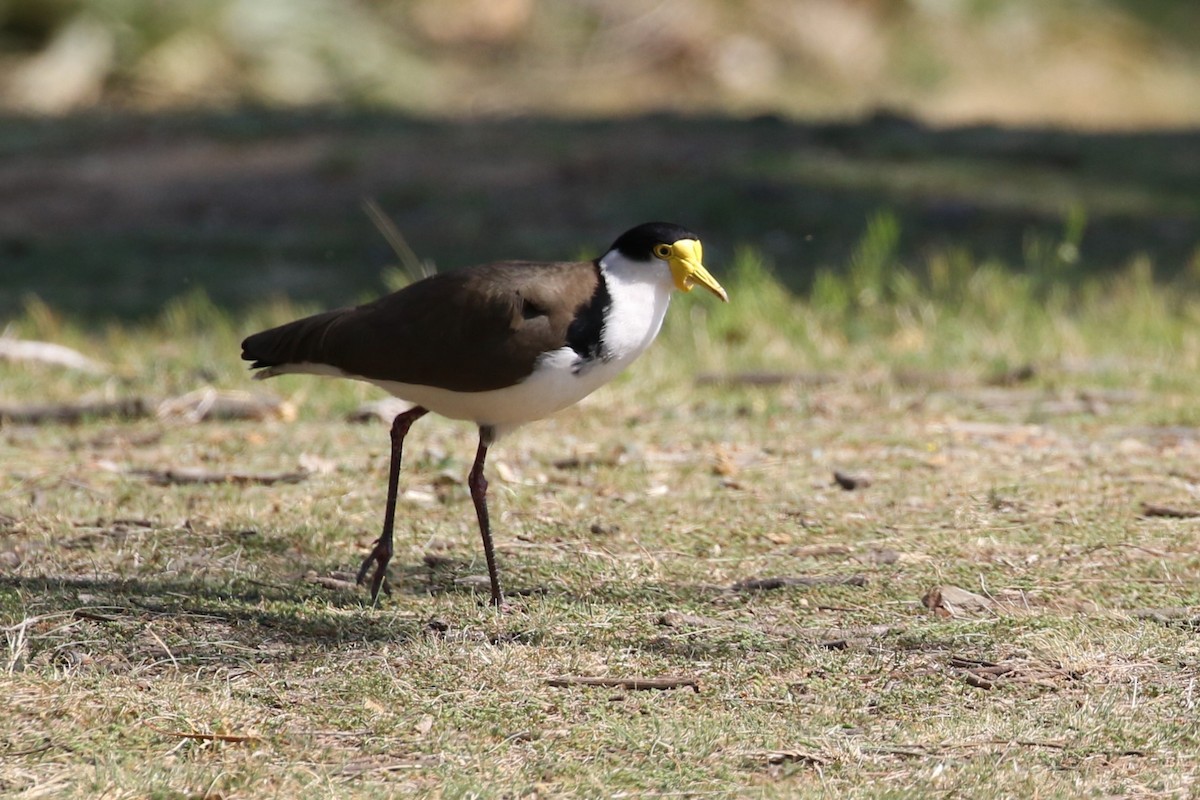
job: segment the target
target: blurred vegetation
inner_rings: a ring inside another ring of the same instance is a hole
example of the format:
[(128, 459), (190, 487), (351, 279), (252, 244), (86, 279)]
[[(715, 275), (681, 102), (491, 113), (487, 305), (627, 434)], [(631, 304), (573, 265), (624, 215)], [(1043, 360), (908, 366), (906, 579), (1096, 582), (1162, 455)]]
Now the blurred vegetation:
[(1186, 0), (857, 0), (672, 0), (648, 4), (630, 0), (136, 0), (0, 0), (0, 106), (55, 113), (102, 104), (128, 108), (229, 107), (243, 104), (373, 106), (436, 114), (551, 113), (610, 115), (654, 110), (841, 115), (887, 106), (940, 123), (982, 119), (1115, 126), (1200, 122), (1200, 5)]
[[(627, 227), (647, 219), (670, 218), (702, 233), (711, 269), (724, 273), (737, 249), (748, 246), (775, 265), (780, 282), (796, 293), (817, 291), (821, 272), (845, 272), (863, 284), (878, 284), (897, 263), (932, 281), (939, 263), (1001, 264), (1015, 272), (1074, 284), (1146, 261), (1163, 282), (1196, 270), (1200, 254), (1200, 136), (1188, 133), (1081, 134), (988, 127), (937, 130), (882, 113), (860, 123), (801, 124), (770, 117), (752, 119), (645, 117), (611, 121), (514, 120), (436, 121), (373, 112), (275, 111), (72, 117), (69, 121), (7, 120), (0, 129), (0, 314), (16, 313), (31, 293), (64, 312), (88, 318), (149, 318), (172, 298), (202, 288), (224, 309), (247, 309), (280, 295), (324, 307), (358, 301), (385, 289), (383, 276), (401, 261), (362, 208), (373, 197), (418, 256), (444, 269), (502, 257), (555, 258), (596, 255)], [(895, 219), (879, 234), (871, 219)], [(882, 249), (895, 257), (885, 265), (875, 254)]]

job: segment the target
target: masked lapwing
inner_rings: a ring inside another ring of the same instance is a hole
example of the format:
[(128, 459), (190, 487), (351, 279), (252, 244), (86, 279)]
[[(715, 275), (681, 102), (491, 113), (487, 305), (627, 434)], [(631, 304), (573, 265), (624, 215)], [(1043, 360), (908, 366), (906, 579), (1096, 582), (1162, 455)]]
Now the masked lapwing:
[(391, 428), (391, 458), (383, 530), (357, 574), (361, 584), (373, 564), (371, 599), (376, 602), (393, 550), (393, 529), (403, 442), (412, 424), (428, 412), (478, 424), (479, 442), (468, 484), (476, 511), (491, 584), (491, 603), (499, 607), (502, 601), (486, 502), (485, 460), (490, 446), (506, 432), (572, 405), (611, 380), (643, 352), (658, 334), (674, 288), (687, 292), (699, 284), (727, 303), (727, 293), (702, 264), (702, 246), (697, 236), (676, 224), (646, 223), (623, 233), (603, 255), (591, 261), (546, 263), (515, 261), (491, 263), (433, 275), (367, 304), (307, 317), (245, 338), (242, 355), (260, 379), (295, 373), (343, 377), (369, 382), (415, 405), (395, 418)]

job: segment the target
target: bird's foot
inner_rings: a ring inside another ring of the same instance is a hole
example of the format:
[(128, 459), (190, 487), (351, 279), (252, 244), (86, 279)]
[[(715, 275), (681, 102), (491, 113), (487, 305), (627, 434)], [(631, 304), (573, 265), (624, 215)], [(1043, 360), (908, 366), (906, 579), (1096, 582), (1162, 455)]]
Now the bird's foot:
[[(523, 613), (527, 610), (524, 601), (525, 598), (519, 596), (515, 597), (508, 595), (492, 593), (486, 603), (486, 607), (490, 608), (500, 615), (515, 613), (519, 614)], [(480, 606), (485, 605), (481, 598)]]
[[(498, 603), (494, 598), (490, 600), (485, 604), (487, 608), (494, 610), (497, 614), (502, 615), (524, 612), (524, 607), (519, 601), (515, 602), (506, 597), (501, 597)], [(481, 607), (485, 605), (484, 603), (480, 603)]]
[(386, 570), (392, 555), (392, 546), (381, 539), (376, 541), (371, 553), (364, 560), (357, 575), (356, 582), (361, 586), (364, 582), (367, 574), (373, 563), (375, 567), (370, 583), (371, 599), (373, 605), (378, 602), (378, 596), (381, 590), (390, 595), (391, 590), (386, 578)]

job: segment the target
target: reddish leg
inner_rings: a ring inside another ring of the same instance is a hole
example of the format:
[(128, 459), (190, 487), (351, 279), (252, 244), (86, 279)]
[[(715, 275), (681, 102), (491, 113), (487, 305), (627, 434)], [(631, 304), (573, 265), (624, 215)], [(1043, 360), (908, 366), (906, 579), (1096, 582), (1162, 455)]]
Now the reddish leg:
[(491, 604), (498, 609), (502, 609), (503, 599), (497, 570), (486, 501), (486, 494), (488, 483), (484, 475), (484, 465), (489, 443), (493, 440), (494, 433), (490, 427), (484, 425), (480, 430), (479, 444), (474, 464), (469, 474), (468, 483), (478, 519), (491, 586)]
[(387, 500), (383, 530), (380, 536), (376, 541), (372, 551), (363, 562), (357, 577), (357, 583), (362, 584), (372, 563), (376, 564), (371, 583), (371, 592), (372, 604), (375, 604), (386, 573), (386, 569), (393, 554), (393, 533), (403, 441), (413, 423), (428, 412), (426, 408), (416, 406), (411, 409), (396, 416), (391, 427), (391, 453)]

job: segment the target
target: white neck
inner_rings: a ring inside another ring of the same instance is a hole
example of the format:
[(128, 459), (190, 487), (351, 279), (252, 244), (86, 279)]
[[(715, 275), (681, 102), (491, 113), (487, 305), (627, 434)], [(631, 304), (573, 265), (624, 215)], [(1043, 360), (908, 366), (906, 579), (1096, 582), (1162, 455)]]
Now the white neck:
[(668, 307), (673, 286), (670, 270), (666, 262), (655, 259), (649, 263), (632, 261), (614, 249), (598, 261), (611, 298), (609, 314), (602, 335), (602, 351), (605, 357), (619, 362), (623, 367), (643, 352), (658, 334)]

